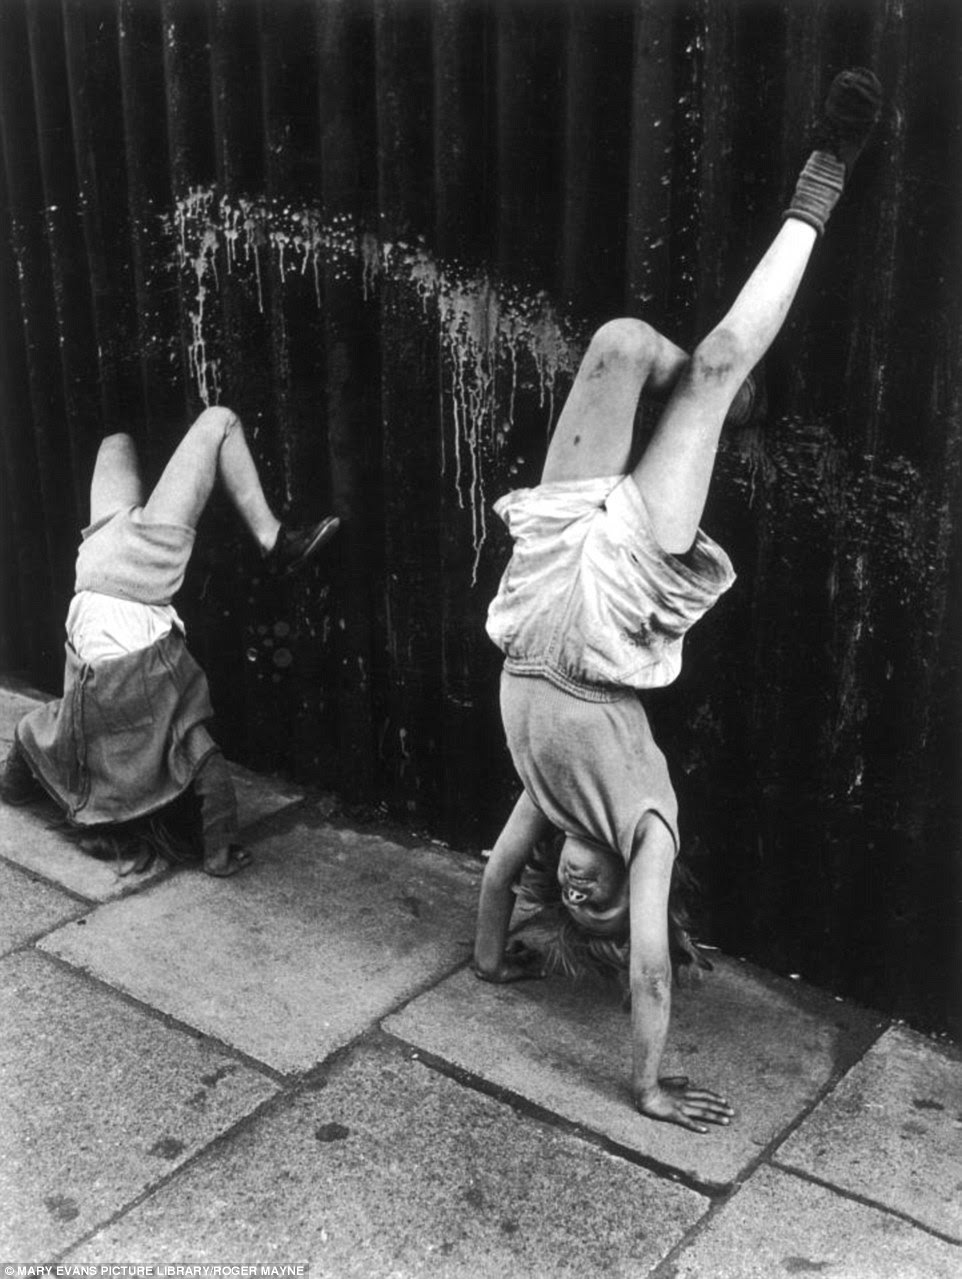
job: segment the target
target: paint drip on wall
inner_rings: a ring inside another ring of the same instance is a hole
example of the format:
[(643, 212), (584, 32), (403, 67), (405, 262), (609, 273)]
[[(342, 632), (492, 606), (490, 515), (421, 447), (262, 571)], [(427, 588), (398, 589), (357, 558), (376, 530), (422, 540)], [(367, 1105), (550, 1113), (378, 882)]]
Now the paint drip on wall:
[(474, 554), (471, 579), (474, 585), (488, 529), (488, 484), (512, 434), (518, 386), (534, 383), (548, 430), (553, 420), (559, 388), (573, 374), (578, 358), (575, 336), (544, 294), (532, 294), (434, 257), (421, 245), (382, 241), (358, 230), (346, 216), (326, 218), (316, 209), (292, 207), (276, 201), (220, 197), (212, 187), (195, 188), (177, 203), (166, 230), (174, 237), (188, 320), (188, 361), (198, 394), (205, 405), (218, 401), (222, 386), (215, 317), (209, 304), (226, 273), (249, 285), (259, 311), (264, 309), (264, 279), (282, 287), (307, 278), (319, 309), (323, 304), (322, 273), (344, 280), (356, 280), (366, 302), (375, 300), (382, 280), (409, 290), (422, 306), (426, 322), (435, 325), (443, 367), (442, 404), (445, 442), (441, 464), (468, 516)]

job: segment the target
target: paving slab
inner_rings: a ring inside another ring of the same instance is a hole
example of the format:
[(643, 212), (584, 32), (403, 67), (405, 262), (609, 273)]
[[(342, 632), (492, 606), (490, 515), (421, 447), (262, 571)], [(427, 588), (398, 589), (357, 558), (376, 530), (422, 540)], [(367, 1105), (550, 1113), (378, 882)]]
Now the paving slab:
[[(909, 1215), (915, 1220), (962, 1243), (962, 1056), (958, 1049), (936, 1043), (897, 1025), (889, 1029), (777, 1153), (779, 1163), (808, 1172), (822, 1180)], [(962, 1274), (962, 1257), (960, 1253), (958, 1274)]]
[(108, 991), (82, 979), (34, 951), (9, 956), (0, 963), (0, 1121), (0, 1254), (26, 1260), (50, 1259), (131, 1202), (276, 1091), (277, 1085), (208, 1043), (166, 1025)]
[(460, 972), (385, 1021), (384, 1028), (412, 1044), (701, 1183), (715, 1187), (731, 1183), (812, 1102), (833, 1074), (852, 1062), (877, 1035), (876, 1018), (794, 982), (780, 981), (736, 962), (718, 958), (715, 972), (693, 990), (676, 992), (671, 1032), (663, 1064), (664, 1074), (682, 1074), (729, 1097), (738, 1114), (731, 1126), (701, 1135), (641, 1117), (631, 1104), (629, 1020), (616, 993), (593, 984), (568, 982), (558, 978), (500, 986), (478, 982), (469, 971)]
[[(60, 816), (53, 801), (43, 798), (30, 805), (15, 809), (0, 802), (0, 856), (9, 860), (91, 901), (104, 902), (120, 897), (161, 877), (166, 869), (160, 862), (141, 874), (121, 874), (114, 862), (96, 858), (84, 852), (55, 824)], [(242, 835), (246, 827), (280, 811), (303, 798), (303, 792), (291, 785), (275, 779), (261, 777), (238, 765), (230, 765), (237, 792), (239, 823)], [(13, 694), (0, 689), (0, 694), (9, 698)]]
[(329, 827), (298, 808), (296, 815), (253, 843), (254, 865), (232, 879), (218, 880), (185, 871), (132, 897), (100, 907), (82, 928), (71, 925), (47, 935), (41, 947), (284, 1073), (304, 1071), (359, 1034), (401, 1001), (469, 955), (480, 868), (466, 859), (421, 848), (405, 848), (379, 837)]
[(85, 907), (75, 899), (27, 872), (0, 862), (0, 956), (82, 913)]
[(775, 1279), (780, 1276), (817, 1276), (821, 1279), (957, 1279), (962, 1272), (962, 1251), (899, 1218), (777, 1170), (762, 1167), (720, 1211), (691, 1244), (685, 1245), (660, 1274), (663, 1279)]
[(708, 1209), (706, 1198), (569, 1135), (535, 1121), (412, 1060), (407, 1053), (373, 1044), (351, 1055), (319, 1090), (308, 1089), (270, 1108), (225, 1145), (202, 1156), (192, 1167), (71, 1254), (72, 1263), (118, 1258), (133, 1262), (172, 1258), (196, 1264), (254, 1259), (264, 1264), (309, 1261), (312, 1279), (448, 1277), (452, 1279), (531, 1279), (646, 1275)]
[(109, 901), (157, 879), (164, 873), (159, 864), (140, 874), (121, 875), (113, 862), (96, 858), (82, 851), (64, 832), (53, 825), (58, 819), (58, 810), (51, 800), (42, 800), (28, 806), (14, 808), (0, 802), (0, 857), (16, 864), (69, 891), (94, 902)]

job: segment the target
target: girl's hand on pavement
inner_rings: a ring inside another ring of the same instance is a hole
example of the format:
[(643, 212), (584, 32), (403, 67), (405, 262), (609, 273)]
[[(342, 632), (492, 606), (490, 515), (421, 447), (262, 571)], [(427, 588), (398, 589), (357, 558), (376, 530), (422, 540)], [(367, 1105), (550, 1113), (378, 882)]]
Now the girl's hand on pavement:
[(542, 956), (517, 939), (509, 943), (499, 966), (494, 972), (483, 971), (475, 964), (473, 971), (480, 980), (501, 984), (522, 980), (537, 979), (543, 978), (545, 974), (541, 968)]
[(725, 1098), (710, 1090), (691, 1087), (687, 1076), (662, 1077), (655, 1088), (635, 1091), (635, 1104), (640, 1113), (657, 1120), (677, 1124), (690, 1130), (704, 1134), (708, 1131), (707, 1123), (726, 1126), (734, 1115), (734, 1110)]

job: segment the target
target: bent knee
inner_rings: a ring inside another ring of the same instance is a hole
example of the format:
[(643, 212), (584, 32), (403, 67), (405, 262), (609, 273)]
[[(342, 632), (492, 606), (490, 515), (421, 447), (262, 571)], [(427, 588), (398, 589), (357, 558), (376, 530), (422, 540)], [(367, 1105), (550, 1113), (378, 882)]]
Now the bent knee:
[(706, 389), (723, 387), (733, 384), (739, 386), (748, 372), (748, 363), (742, 342), (731, 330), (720, 328), (711, 333), (695, 348), (684, 374), (685, 382), (695, 389), (702, 388)]
[(98, 458), (128, 457), (137, 451), (133, 437), (128, 432), (115, 432), (103, 437), (98, 446)]
[(218, 446), (224, 441), (232, 430), (240, 426), (240, 421), (237, 415), (227, 407), (218, 405), (206, 408), (193, 423), (190, 429), (190, 433), (207, 437)]
[(610, 363), (627, 366), (639, 366), (650, 362), (656, 354), (661, 338), (654, 328), (640, 319), (625, 317), (608, 321), (597, 330), (591, 340), (587, 354), (600, 368)]

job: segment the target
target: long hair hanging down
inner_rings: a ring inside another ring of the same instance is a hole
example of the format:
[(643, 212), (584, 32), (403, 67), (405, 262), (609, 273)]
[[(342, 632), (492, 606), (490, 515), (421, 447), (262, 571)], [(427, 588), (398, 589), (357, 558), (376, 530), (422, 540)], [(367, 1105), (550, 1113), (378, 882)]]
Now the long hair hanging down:
[[(576, 979), (593, 975), (616, 978), (624, 985), (627, 980), (630, 952), (630, 934), (628, 930), (619, 938), (597, 936), (580, 929), (563, 905), (557, 874), (564, 834), (560, 831), (537, 843), (521, 876), (517, 889), (518, 900), (540, 908), (540, 913), (525, 929), (525, 940), (544, 955), (545, 970)], [(669, 951), (674, 979), (684, 982), (700, 972), (714, 967), (690, 936), (691, 925), (686, 901), (696, 890), (695, 878), (678, 857), (673, 867), (668, 906)]]
[(71, 824), (64, 817), (52, 824), (85, 853), (100, 860), (112, 861), (121, 875), (141, 873), (159, 860), (170, 866), (198, 863), (202, 853), (199, 806), (193, 794), (185, 794), (158, 812), (129, 822), (84, 828)]

